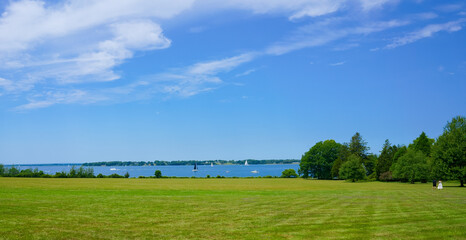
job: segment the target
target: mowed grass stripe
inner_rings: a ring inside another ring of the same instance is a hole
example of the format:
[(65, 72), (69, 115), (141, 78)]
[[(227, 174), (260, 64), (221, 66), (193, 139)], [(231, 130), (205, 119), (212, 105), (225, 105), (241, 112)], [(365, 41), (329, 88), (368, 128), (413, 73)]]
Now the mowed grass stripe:
[(450, 187), (458, 183), (449, 182), (443, 191), (431, 190), (430, 184), (382, 183), (378, 182), (360, 183), (351, 183), (339, 181), (318, 181), (298, 179), (38, 179), (0, 178), (0, 238), (12, 239), (220, 239), (401, 239), (433, 238), (438, 239), (463, 239), (466, 234), (466, 192), (464, 188)]

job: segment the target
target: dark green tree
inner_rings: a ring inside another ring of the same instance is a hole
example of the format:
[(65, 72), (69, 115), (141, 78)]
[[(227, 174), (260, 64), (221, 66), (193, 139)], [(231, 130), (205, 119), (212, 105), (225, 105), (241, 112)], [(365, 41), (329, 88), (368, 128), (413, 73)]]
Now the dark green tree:
[(427, 136), (423, 131), (420, 136), (414, 140), (412, 144), (409, 145), (409, 148), (413, 148), (415, 151), (419, 151), (423, 152), (425, 156), (429, 157), (431, 153), (431, 148), (435, 140), (427, 137)]
[(162, 176), (162, 172), (160, 170), (156, 170), (154, 174), (155, 176), (155, 178), (161, 178)]
[(456, 179), (460, 181), (461, 187), (464, 187), (464, 183), (466, 180), (466, 118), (462, 116), (455, 117), (449, 122), (445, 126), (443, 134), (437, 139), (432, 150), (433, 166), (433, 174), (444, 179)]
[(15, 177), (19, 175), (20, 173), (20, 171), (16, 168), (13, 166), (8, 169), (8, 173), (7, 173), (9, 177)]
[(130, 175), (127, 171), (126, 174), (124, 176), (125, 178), (129, 178)]
[(365, 169), (366, 175), (371, 180), (376, 180), (377, 176), (376, 175), (376, 168), (378, 159), (377, 155), (373, 154), (368, 154), (366, 159), (363, 160), (363, 168)]
[(341, 165), (342, 164), (347, 161), (348, 157), (350, 156), (349, 147), (348, 143), (343, 143), (340, 148), (339, 151), (337, 159), (335, 160), (333, 165), (332, 166), (331, 175), (332, 173), (332, 178), (339, 178), (339, 172)]
[(4, 176), (5, 170), (4, 165), (2, 164), (0, 164), (0, 176)]
[(331, 170), (331, 174), (332, 178), (339, 178), (339, 171), (341, 166), (343, 162), (341, 158), (339, 156), (334, 162)]
[(69, 172), (68, 177), (73, 178), (75, 178), (77, 175), (77, 171), (75, 166), (72, 166)]
[(367, 145), (367, 144), (362, 137), (359, 132), (356, 132), (355, 135), (353, 135), (349, 144), (349, 153), (357, 156), (362, 160), (366, 159), (368, 154), (369, 153), (367, 153), (370, 148)]
[(298, 176), (298, 175), (295, 171), (294, 169), (287, 169), (283, 171), (281, 177), (282, 178), (297, 178)]
[(429, 178), (429, 167), (427, 158), (425, 154), (421, 151), (417, 151), (413, 149), (408, 149), (407, 153), (400, 157), (396, 163), (392, 167), (392, 173), (394, 177), (403, 181), (408, 181), (412, 183), (419, 180), (424, 181)]
[(393, 162), (393, 159), (395, 154), (398, 149), (397, 146), (391, 144), (388, 139), (386, 139), (381, 152), (378, 158), (377, 164), (376, 167), (376, 171), (377, 179), (380, 179), (380, 176), (384, 173), (386, 173), (385, 175), (389, 175), (385, 172), (388, 172)]
[(299, 174), (306, 178), (310, 176), (320, 179), (332, 179), (331, 171), (333, 163), (338, 157), (339, 150), (342, 145), (337, 143), (333, 140), (325, 140), (327, 141), (317, 143), (307, 152), (303, 155), (300, 163)]
[(342, 164), (341, 168), (340, 169), (339, 175), (341, 179), (351, 179), (353, 183), (356, 180), (364, 179), (365, 175), (365, 171), (362, 165), (361, 160), (357, 155), (351, 154), (346, 162)]
[(403, 155), (407, 153), (408, 149), (406, 146), (398, 146), (396, 151), (393, 157), (392, 164), (392, 165), (397, 162), (399, 158), (403, 156)]

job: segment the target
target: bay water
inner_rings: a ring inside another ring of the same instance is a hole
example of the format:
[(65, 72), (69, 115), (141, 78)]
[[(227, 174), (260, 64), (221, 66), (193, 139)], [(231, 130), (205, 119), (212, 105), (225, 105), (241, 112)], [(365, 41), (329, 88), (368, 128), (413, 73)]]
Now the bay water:
[[(176, 165), (164, 166), (96, 166), (92, 167), (95, 175), (101, 174), (108, 175), (115, 173), (123, 176), (127, 171), (130, 175), (130, 177), (149, 176), (154, 176), (154, 173), (157, 169), (161, 171), (163, 176), (188, 177), (206, 177), (208, 174), (211, 177), (221, 176), (230, 177), (255, 177), (274, 176), (279, 177), (285, 169), (294, 169), (297, 173), (299, 166), (298, 164), (259, 164), (257, 165), (251, 164), (246, 166), (244, 165), (198, 165), (198, 171), (193, 171), (193, 166), (186, 165), (180, 166)], [(56, 172), (69, 171), (73, 165), (16, 165), (15, 167), (20, 169), (37, 168), (47, 174), (54, 175)], [(81, 165), (74, 165), (77, 169)]]

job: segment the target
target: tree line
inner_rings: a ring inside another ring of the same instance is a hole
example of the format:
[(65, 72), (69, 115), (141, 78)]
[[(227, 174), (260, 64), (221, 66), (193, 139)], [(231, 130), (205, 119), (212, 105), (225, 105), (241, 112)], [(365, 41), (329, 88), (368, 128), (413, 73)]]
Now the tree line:
[(111, 161), (97, 162), (85, 163), (81, 166), (166, 166), (173, 165), (177, 166), (182, 165), (194, 165), (195, 163), (198, 165), (210, 165), (211, 163), (215, 165), (229, 165), (227, 164), (236, 165), (244, 165), (245, 162), (248, 161), (248, 164), (290, 164), (295, 163), (300, 161), (296, 159), (278, 159), (262, 160), (248, 159), (246, 160), (189, 160), (167, 161), (163, 161), (159, 160), (153, 161)]
[(413, 183), (417, 181), (426, 182), (433, 179), (456, 180), (463, 186), (466, 179), (466, 119), (462, 116), (457, 116), (447, 123), (441, 136), (436, 139), (429, 138), (423, 131), (410, 145), (395, 145), (386, 140), (379, 155), (369, 153), (369, 148), (360, 133), (356, 132), (348, 143), (338, 143), (333, 140), (327, 140), (316, 143), (313, 147), (302, 156), (298, 173), (304, 178), (331, 179), (344, 179), (354, 181), (363, 179), (385, 181), (400, 181)]
[(0, 164), (0, 177), (20, 177), (43, 178), (129, 178), (129, 174), (128, 172), (124, 175), (120, 175), (115, 173), (110, 175), (104, 175), (102, 174), (94, 175), (94, 169), (89, 167), (90, 168), (78, 167), (72, 166), (68, 172), (66, 171), (56, 172), (54, 175), (45, 173), (37, 168), (33, 169), (25, 169), (21, 170), (13, 166), (9, 168), (7, 168)]

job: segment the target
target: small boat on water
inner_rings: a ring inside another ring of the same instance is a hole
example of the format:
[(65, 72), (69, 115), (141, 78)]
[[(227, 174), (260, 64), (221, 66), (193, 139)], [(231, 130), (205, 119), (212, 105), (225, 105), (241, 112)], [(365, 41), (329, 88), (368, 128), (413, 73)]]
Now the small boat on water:
[(191, 171), (196, 172), (198, 171), (197, 163), (194, 164), (194, 169)]
[(253, 170), (253, 171), (250, 172), (253, 173), (255, 174), (259, 172), (257, 170)]
[(211, 167), (213, 167), (213, 163), (211, 163)]
[(114, 168), (110, 168), (111, 171), (116, 171), (118, 169)]
[(247, 166), (249, 165), (247, 161), (248, 160), (246, 160), (244, 165)]

